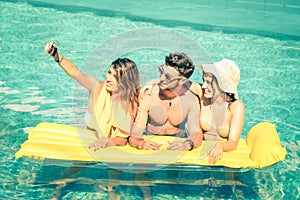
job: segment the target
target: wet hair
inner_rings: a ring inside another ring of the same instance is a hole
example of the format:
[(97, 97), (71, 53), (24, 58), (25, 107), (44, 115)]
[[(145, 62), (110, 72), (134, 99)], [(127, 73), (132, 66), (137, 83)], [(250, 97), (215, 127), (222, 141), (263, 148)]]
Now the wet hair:
[(182, 53), (171, 53), (165, 57), (165, 64), (169, 66), (173, 67), (181, 74), (185, 77), (188, 78), (192, 75), (193, 72), (195, 67), (192, 61), (186, 54)]
[(119, 94), (118, 94), (124, 108), (125, 109), (129, 110), (130, 114), (132, 118), (135, 118), (137, 111), (138, 105), (139, 105), (138, 101), (138, 97), (140, 86), (140, 82), (138, 70), (136, 65), (135, 62), (127, 58), (119, 58), (117, 59), (111, 63), (112, 68), (116, 71), (116, 79), (118, 83), (118, 90)]
[(225, 93), (226, 97), (225, 95), (225, 100), (228, 102), (234, 102), (236, 100), (234, 96), (234, 93)]

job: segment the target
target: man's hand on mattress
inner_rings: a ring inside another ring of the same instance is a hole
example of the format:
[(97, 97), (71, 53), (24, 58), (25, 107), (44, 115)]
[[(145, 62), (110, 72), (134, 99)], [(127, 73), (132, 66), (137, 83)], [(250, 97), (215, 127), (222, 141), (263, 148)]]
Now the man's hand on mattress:
[(87, 147), (90, 149), (93, 149), (95, 151), (99, 150), (101, 148), (106, 148), (108, 146), (109, 140), (105, 137), (103, 137), (98, 139)]

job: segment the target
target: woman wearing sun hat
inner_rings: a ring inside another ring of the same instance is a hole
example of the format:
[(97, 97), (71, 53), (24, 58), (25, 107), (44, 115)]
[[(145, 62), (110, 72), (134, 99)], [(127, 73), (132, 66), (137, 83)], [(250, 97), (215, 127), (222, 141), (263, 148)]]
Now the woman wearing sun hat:
[(239, 99), (237, 89), (240, 78), (240, 70), (234, 61), (228, 59), (224, 59), (213, 64), (202, 64), (201, 66), (203, 73), (203, 78), (202, 93), (200, 97), (201, 109), (200, 124), (204, 132), (204, 140), (211, 140), (218, 141), (208, 149), (209, 161), (211, 163), (215, 163), (217, 159), (221, 159), (223, 152), (227, 152), (236, 149), (243, 129), (245, 113), (245, 107), (243, 102)]

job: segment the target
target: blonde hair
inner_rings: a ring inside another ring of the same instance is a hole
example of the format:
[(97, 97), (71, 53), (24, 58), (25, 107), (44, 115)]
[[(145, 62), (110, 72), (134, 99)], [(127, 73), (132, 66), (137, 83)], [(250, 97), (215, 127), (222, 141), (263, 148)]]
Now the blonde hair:
[(134, 119), (136, 115), (138, 106), (139, 105), (138, 98), (139, 91), (140, 87), (140, 82), (138, 70), (136, 64), (131, 60), (127, 58), (119, 58), (114, 61), (113, 61), (111, 65), (112, 67), (116, 72), (116, 77), (118, 84), (118, 95), (124, 108), (124, 109), (128, 110), (132, 118)]

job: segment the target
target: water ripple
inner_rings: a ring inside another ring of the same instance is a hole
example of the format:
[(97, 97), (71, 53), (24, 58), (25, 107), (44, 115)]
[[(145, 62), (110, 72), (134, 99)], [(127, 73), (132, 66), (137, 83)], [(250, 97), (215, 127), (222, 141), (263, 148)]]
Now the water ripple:
[(40, 106), (25, 105), (21, 104), (9, 104), (2, 106), (6, 109), (10, 109), (14, 111), (21, 112), (32, 112), (38, 110)]
[[(27, 133), (30, 128), (43, 121), (70, 124), (84, 127), (82, 120), (86, 106), (88, 93), (78, 84), (64, 73), (56, 63), (44, 53), (43, 48), (46, 42), (53, 40), (59, 45), (59, 50), (82, 69), (82, 64), (91, 51), (100, 44), (112, 37), (127, 31), (147, 27), (162, 27), (161, 23), (153, 24), (152, 21), (133, 20), (120, 16), (103, 15), (92, 12), (63, 9), (53, 6), (33, 6), (25, 2), (12, 3), (0, 1), (1, 7), (0, 19), (1, 23), (0, 85), (1, 139), (1, 156), (2, 183), (0, 197), (26, 199), (50, 199), (57, 185), (33, 186), (37, 176), (45, 175), (39, 165), (21, 160), (15, 160), (14, 154), (27, 137)], [(172, 25), (167, 27), (191, 38), (205, 49), (212, 60), (217, 61), (226, 57), (236, 61), (241, 70), (241, 81), (239, 87), (240, 98), (246, 103), (246, 119), (243, 137), (253, 125), (263, 121), (269, 121), (277, 125), (278, 133), (280, 137), (282, 146), (286, 147), (288, 154), (286, 160), (270, 167), (270, 171), (256, 171), (239, 174), (239, 179), (245, 183), (245, 187), (229, 187), (225, 186), (214, 188), (207, 185), (194, 188), (190, 186), (182, 186), (154, 185), (151, 189), (155, 199), (178, 199), (221, 198), (236, 199), (240, 198), (261, 199), (299, 198), (299, 182), (296, 178), (299, 172), (300, 133), (299, 112), (300, 40), (284, 40), (245, 33), (237, 32), (226, 33), (220, 28), (205, 31), (180, 23), (180, 26)], [(159, 75), (152, 68), (163, 61), (165, 53), (161, 54), (154, 51), (140, 51), (140, 55), (130, 51), (127, 55), (134, 58), (140, 66), (142, 82)], [(89, 188), (86, 183), (72, 185), (63, 190), (65, 199), (85, 197), (106, 198), (107, 194), (99, 189)], [(131, 195), (139, 199), (141, 193), (135, 188), (122, 186), (117, 188), (117, 192), (122, 196)], [(169, 6), (176, 8), (182, 7), (186, 3), (173, 3)], [(89, 193), (81, 190), (81, 188), (90, 189)], [(83, 69), (93, 75), (98, 73), (91, 71)], [(99, 68), (109, 66), (97, 66), (97, 63), (91, 63)], [(143, 6), (139, 1), (136, 6)], [(156, 4), (161, 7), (163, 2)]]

